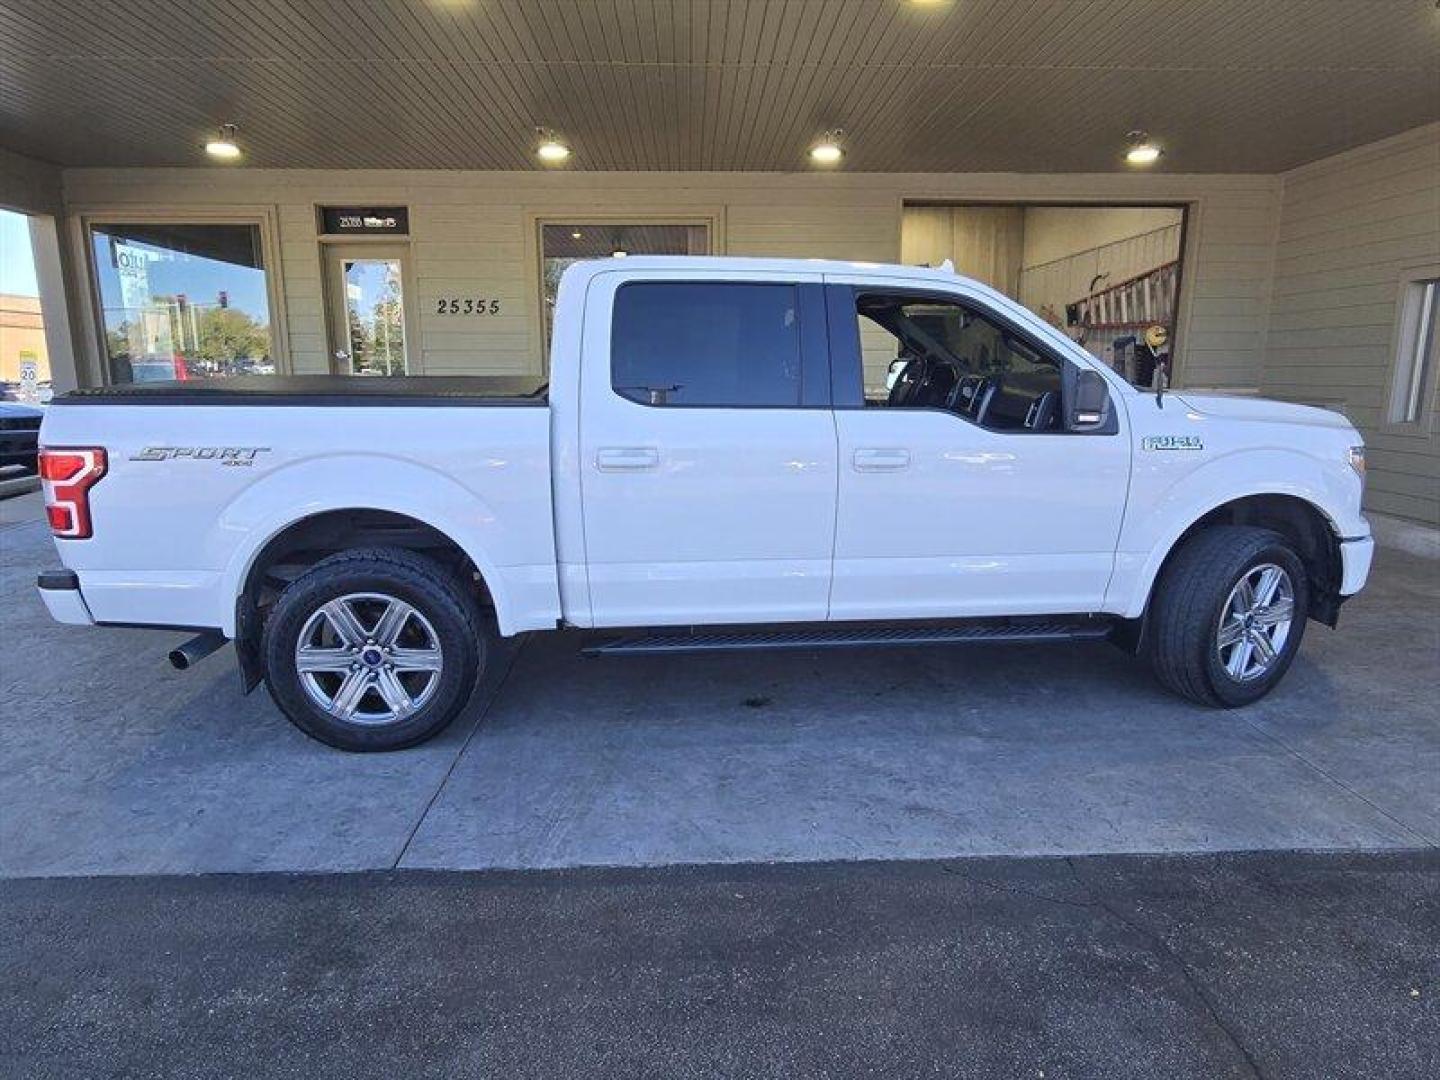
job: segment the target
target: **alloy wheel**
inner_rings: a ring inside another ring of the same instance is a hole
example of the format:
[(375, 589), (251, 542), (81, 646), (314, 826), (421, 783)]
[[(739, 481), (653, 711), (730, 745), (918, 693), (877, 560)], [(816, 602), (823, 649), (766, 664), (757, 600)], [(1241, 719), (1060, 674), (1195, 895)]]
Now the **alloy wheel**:
[(1271, 670), (1282, 653), (1293, 622), (1295, 606), (1294, 588), (1289, 574), (1278, 565), (1266, 563), (1250, 568), (1236, 583), (1221, 611), (1216, 633), (1216, 649), (1220, 662), (1230, 677), (1238, 682), (1248, 682), (1262, 677)]
[(415, 607), (392, 595), (366, 592), (348, 594), (326, 602), (307, 619), (299, 635), (295, 650), (296, 671), (307, 694), (317, 706), (341, 721), (363, 725), (381, 725), (401, 722), (422, 709), (438, 688), (443, 668), (443, 654), (435, 628)]

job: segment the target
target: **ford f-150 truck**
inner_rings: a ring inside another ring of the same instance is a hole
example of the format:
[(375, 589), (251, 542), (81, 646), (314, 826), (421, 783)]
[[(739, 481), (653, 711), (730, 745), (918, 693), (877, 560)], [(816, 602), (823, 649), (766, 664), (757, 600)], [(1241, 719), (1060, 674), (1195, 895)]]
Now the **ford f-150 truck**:
[(182, 667), (231, 639), (247, 691), (263, 679), (277, 704), (305, 733), (346, 750), (398, 749), (434, 735), (466, 704), (498, 636), (568, 627), (613, 629), (590, 639), (596, 652), (636, 653), (765, 647), (1048, 641), (1105, 636), (1149, 659), (1163, 684), (1194, 701), (1227, 708), (1255, 701), (1278, 683), (1296, 654), (1308, 618), (1334, 626), (1343, 600), (1363, 587), (1374, 547), (1361, 507), (1365, 451), (1354, 427), (1336, 412), (1264, 400), (1136, 389), (1049, 324), (998, 292), (943, 269), (802, 260), (633, 257), (574, 264), (559, 285), (546, 387), (482, 378), (249, 377), (87, 389), (57, 398), (44, 421), (40, 470), (62, 568), (40, 575), (39, 590), (53, 617), (66, 623), (187, 628), (198, 635), (171, 656)]

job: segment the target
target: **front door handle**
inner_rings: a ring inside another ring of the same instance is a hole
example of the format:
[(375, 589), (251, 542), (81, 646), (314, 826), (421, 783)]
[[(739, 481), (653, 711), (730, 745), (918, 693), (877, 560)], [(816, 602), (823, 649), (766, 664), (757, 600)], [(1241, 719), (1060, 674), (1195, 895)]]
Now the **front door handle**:
[(910, 464), (910, 451), (902, 448), (865, 448), (855, 450), (852, 461), (853, 467), (858, 471), (895, 471), (907, 469)]
[(598, 450), (596, 456), (596, 466), (598, 470), (608, 472), (624, 472), (648, 470), (658, 468), (660, 461), (659, 449), (652, 447), (606, 447)]

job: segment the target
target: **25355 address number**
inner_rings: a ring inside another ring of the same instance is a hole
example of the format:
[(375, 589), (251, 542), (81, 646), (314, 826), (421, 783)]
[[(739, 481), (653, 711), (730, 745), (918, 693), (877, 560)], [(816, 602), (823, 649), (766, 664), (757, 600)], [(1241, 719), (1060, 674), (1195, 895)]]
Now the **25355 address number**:
[(436, 299), (435, 314), (446, 315), (475, 315), (482, 316), (497, 315), (501, 313), (501, 305), (499, 299), (493, 299), (470, 297), (443, 297)]

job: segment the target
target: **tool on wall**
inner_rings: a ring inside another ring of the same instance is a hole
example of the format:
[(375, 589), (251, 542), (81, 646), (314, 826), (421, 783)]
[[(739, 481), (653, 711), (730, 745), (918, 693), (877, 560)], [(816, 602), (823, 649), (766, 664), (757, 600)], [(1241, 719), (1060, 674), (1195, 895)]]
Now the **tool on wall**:
[(1156, 405), (1163, 408), (1163, 394), (1169, 383), (1170, 363), (1171, 355), (1168, 347), (1170, 338), (1168, 327), (1160, 324), (1156, 324), (1147, 328), (1143, 337), (1144, 345), (1152, 357), (1152, 378), (1156, 393)]

